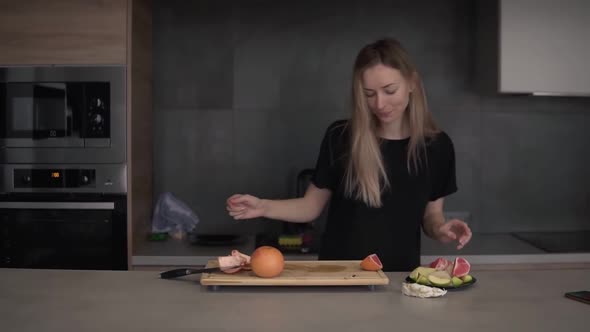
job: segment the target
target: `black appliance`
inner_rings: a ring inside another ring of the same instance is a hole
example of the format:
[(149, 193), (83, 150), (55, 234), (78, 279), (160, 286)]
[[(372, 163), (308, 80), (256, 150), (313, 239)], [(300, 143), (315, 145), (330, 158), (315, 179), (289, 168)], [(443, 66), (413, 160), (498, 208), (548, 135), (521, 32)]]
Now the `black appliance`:
[(29, 194), (16, 194), (3, 197), (0, 206), (0, 267), (11, 268), (83, 269), (102, 270), (127, 270), (126, 199), (124, 195), (52, 194), (37, 194), (33, 196)]
[(118, 164), (125, 163), (126, 145), (125, 66), (83, 67), (51, 67), (0, 67), (0, 163), (22, 163), (26, 164), (47, 163), (105, 163)]

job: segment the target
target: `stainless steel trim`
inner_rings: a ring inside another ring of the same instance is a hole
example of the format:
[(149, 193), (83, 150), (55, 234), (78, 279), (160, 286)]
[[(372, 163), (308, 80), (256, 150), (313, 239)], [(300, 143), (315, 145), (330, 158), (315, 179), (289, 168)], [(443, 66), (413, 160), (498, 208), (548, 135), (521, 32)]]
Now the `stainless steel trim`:
[(0, 209), (53, 209), (76, 210), (114, 210), (114, 202), (0, 202)]
[(92, 138), (91, 139), (87, 138), (85, 139), (84, 140), (84, 146), (87, 147), (105, 147), (107, 148), (111, 146), (111, 141), (110, 139), (106, 139)]
[(76, 138), (48, 138), (43, 140), (39, 140), (16, 138), (8, 138), (4, 140), (5, 146), (12, 148), (84, 148), (84, 139)]
[(588, 93), (584, 93), (564, 92), (552, 92), (536, 91), (531, 93), (533, 97), (534, 96), (538, 96), (559, 97), (586, 97), (590, 96), (590, 94)]

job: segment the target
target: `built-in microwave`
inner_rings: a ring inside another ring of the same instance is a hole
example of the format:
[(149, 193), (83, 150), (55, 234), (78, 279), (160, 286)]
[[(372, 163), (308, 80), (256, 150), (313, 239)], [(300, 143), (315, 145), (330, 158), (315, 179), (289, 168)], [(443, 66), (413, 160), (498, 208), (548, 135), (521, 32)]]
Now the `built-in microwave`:
[(115, 66), (81, 67), (75, 66), (50, 66), (46, 67), (0, 67), (0, 163), (12, 164), (19, 163), (33, 164), (44, 163), (107, 163), (116, 164), (125, 163), (125, 135), (126, 131), (125, 92), (125, 66)]

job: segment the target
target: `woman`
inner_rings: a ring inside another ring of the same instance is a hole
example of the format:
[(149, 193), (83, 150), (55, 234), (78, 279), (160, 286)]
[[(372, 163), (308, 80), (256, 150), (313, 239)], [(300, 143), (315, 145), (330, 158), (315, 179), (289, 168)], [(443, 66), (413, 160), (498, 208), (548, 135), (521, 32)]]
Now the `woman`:
[(459, 250), (471, 239), (471, 231), (465, 222), (455, 219), (445, 222), (443, 211), (444, 197), (456, 191), (454, 148), (451, 139), (436, 126), (427, 107), (421, 80), (415, 67), (398, 41), (384, 38), (366, 46), (358, 53), (353, 69), (353, 111), (351, 120), (336, 122), (329, 126), (323, 140), (313, 177), (304, 197), (285, 200), (267, 200), (248, 195), (234, 195), (227, 199), (228, 214), (237, 220), (261, 217), (299, 223), (309, 222), (318, 217), (328, 202), (330, 202), (326, 228), (322, 238), (319, 260), (359, 260), (374, 252), (380, 257), (386, 271), (410, 271), (420, 264), (420, 226), (429, 237), (445, 243), (457, 240)]

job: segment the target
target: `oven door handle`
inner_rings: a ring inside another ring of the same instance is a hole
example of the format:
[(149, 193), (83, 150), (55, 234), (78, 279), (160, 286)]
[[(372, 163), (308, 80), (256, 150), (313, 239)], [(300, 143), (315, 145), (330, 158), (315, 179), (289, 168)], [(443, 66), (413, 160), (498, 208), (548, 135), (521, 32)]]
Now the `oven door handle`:
[(52, 209), (75, 210), (114, 210), (115, 206), (115, 202), (0, 202), (0, 209)]

